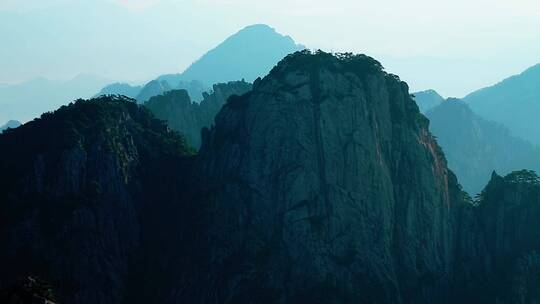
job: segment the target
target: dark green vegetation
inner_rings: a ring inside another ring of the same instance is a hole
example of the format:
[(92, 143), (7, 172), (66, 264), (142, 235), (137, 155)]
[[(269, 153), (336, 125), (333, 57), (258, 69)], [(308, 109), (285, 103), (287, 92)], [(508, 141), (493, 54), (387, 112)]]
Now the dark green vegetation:
[(243, 81), (236, 81), (227, 83), (219, 84), (214, 85), (212, 92), (203, 94), (204, 99), (199, 103), (192, 102), (186, 90), (174, 90), (151, 98), (145, 105), (157, 118), (167, 121), (170, 128), (183, 134), (190, 145), (198, 149), (201, 144), (201, 130), (204, 128), (210, 128), (216, 115), (229, 97), (233, 95), (241, 95), (251, 90), (251, 84)]
[(424, 90), (426, 91), (422, 91), (413, 93), (414, 99), (416, 102), (421, 112), (425, 114), (428, 111), (432, 109), (441, 104), (444, 100), (445, 99), (436, 92), (437, 91), (431, 90)]
[[(146, 110), (127, 98), (109, 97), (75, 103), (0, 136), (0, 287), (6, 287), (14, 277), (34, 273), (55, 285), (60, 303), (495, 303), (533, 303), (539, 300), (539, 253), (540, 193), (539, 179), (532, 171), (519, 171), (502, 178), (495, 174), (483, 192), (473, 200), (461, 189), (434, 137), (428, 132), (428, 120), (421, 115), (404, 82), (385, 72), (379, 62), (367, 56), (303, 51), (286, 56), (265, 78), (255, 80), (252, 90), (240, 96), (232, 95), (216, 116), (213, 126), (203, 131), (200, 152), (195, 156), (178, 134), (172, 132)], [(168, 103), (177, 108), (179, 103), (193, 106), (185, 91), (175, 91), (151, 100), (165, 115)]]
[(537, 145), (540, 145), (540, 125), (536, 123), (540, 114), (540, 64), (532, 67), (520, 74), (504, 80), (496, 85), (479, 90), (468, 95), (463, 100), (468, 103), (473, 111), (483, 117), (503, 124), (509, 128), (513, 135), (523, 138)]
[(430, 130), (437, 138), (448, 160), (449, 167), (454, 171), (465, 190), (472, 194), (479, 193), (488, 182), (493, 171), (504, 174), (525, 168), (540, 170), (540, 149), (522, 139), (512, 136), (510, 131), (501, 124), (485, 120), (473, 113), (466, 103), (457, 99), (449, 99), (425, 113), (430, 121)]

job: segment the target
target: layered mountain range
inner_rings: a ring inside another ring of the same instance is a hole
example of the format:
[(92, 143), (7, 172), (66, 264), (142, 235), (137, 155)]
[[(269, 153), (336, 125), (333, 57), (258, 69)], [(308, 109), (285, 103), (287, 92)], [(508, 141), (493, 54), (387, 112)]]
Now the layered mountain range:
[(540, 112), (540, 63), (517, 75), (508, 78), (490, 87), (484, 88), (467, 95), (464, 99), (476, 113), (487, 119), (502, 123), (510, 129), (513, 135), (523, 138), (537, 145), (540, 145), (540, 127), (532, 122), (537, 120), (537, 117)]
[(436, 107), (442, 103), (443, 103), (445, 99), (435, 91), (433, 90), (424, 90), (426, 91), (422, 91), (413, 93), (415, 101), (416, 101), (419, 108), (421, 112), (425, 114), (428, 111)]
[(11, 128), (15, 128), (21, 125), (22, 124), (18, 121), (14, 120), (10, 120), (5, 124), (1, 126), (0, 127), (0, 132), (2, 132), (7, 129)]
[(232, 35), (193, 63), (186, 70), (179, 74), (172, 74), (162, 75), (156, 79), (159, 81), (166, 81), (172, 85), (176, 85), (178, 81), (190, 81), (197, 80), (207, 85), (243, 80), (253, 82), (256, 78), (265, 76), (272, 68), (275, 64), (288, 54), (304, 49), (305, 47), (295, 42), (291, 37), (280, 34), (273, 28), (264, 24), (255, 24), (244, 28)]
[(200, 103), (192, 101), (187, 90), (174, 90), (166, 92), (162, 95), (158, 95), (151, 98), (144, 105), (159, 119), (166, 121), (170, 128), (183, 134), (190, 145), (198, 150), (201, 144), (201, 130), (206, 127), (207, 128), (211, 127), (215, 117), (230, 96), (235, 95), (242, 95), (251, 90), (251, 84), (244, 81), (236, 81), (227, 83), (215, 84), (211, 93), (202, 93), (203, 99)]
[(182, 73), (162, 75), (142, 86), (133, 86), (126, 84), (113, 84), (104, 88), (98, 95), (111, 94), (119, 94), (134, 98), (141, 102), (147, 102), (151, 97), (161, 95), (171, 90), (186, 89), (191, 101), (200, 102), (203, 98), (202, 93), (207, 91), (215, 84), (233, 81), (245, 81), (252, 82), (257, 78), (266, 75), (275, 64), (287, 54), (304, 49), (305, 47), (295, 43), (291, 37), (282, 35), (268, 25), (257, 24), (243, 28), (206, 53), (192, 64)]
[[(200, 150), (196, 155), (183, 139), (131, 98), (110, 96), (78, 101), (0, 136), (0, 287), (8, 286), (18, 276), (36, 275), (52, 283), (60, 303), (510, 303), (533, 303), (540, 300), (540, 261), (539, 256), (540, 180), (532, 171), (518, 171), (504, 177), (495, 174), (477, 199), (471, 199), (448, 168), (444, 154), (429, 130), (429, 122), (419, 111), (404, 82), (385, 72), (378, 61), (363, 55), (301, 51), (287, 56), (262, 79), (256, 79), (248, 92), (231, 95), (216, 116), (213, 125), (203, 129)], [(185, 91), (174, 91), (147, 103), (177, 105), (169, 100), (181, 100), (185, 108), (194, 107)]]
[[(433, 108), (427, 111), (426, 116), (430, 121), (430, 131), (435, 135), (447, 158), (449, 166), (456, 174), (463, 187), (472, 195), (479, 193), (490, 179), (491, 174), (494, 170), (500, 174), (507, 174), (525, 168), (536, 170), (540, 170), (540, 149), (528, 142), (513, 135), (511, 131), (501, 124), (484, 119), (472, 111), (468, 105), (462, 100), (449, 98)], [(415, 95), (418, 102), (421, 95)]]

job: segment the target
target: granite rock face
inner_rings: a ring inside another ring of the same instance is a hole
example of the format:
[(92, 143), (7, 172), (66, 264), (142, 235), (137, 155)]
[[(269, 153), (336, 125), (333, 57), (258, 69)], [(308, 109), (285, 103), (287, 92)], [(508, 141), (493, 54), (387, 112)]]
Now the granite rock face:
[[(503, 178), (495, 174), (481, 195), (473, 200), (461, 188), (452, 172), (447, 167), (445, 157), (428, 129), (428, 120), (420, 113), (404, 82), (385, 72), (377, 61), (364, 55), (315, 53), (304, 51), (287, 56), (264, 79), (257, 79), (248, 93), (230, 96), (210, 128), (203, 128), (201, 149), (196, 157), (183, 140), (132, 100), (110, 96), (76, 103), (0, 135), (0, 291), (18, 276), (33, 274), (53, 284), (60, 303), (518, 303), (534, 303), (539, 300), (540, 280), (539, 248), (540, 200), (539, 178), (530, 171), (515, 172)], [(179, 109), (194, 107), (184, 91), (174, 91), (164, 103)], [(213, 98), (220, 101), (227, 91), (214, 90)]]
[(337, 57), (324, 53), (299, 52), (289, 56), (274, 68), (268, 76), (256, 82), (252, 91), (240, 97), (231, 98), (216, 119), (215, 127), (205, 132), (198, 161), (209, 191), (213, 193), (211, 226), (207, 232), (211, 248), (209, 289), (217, 292), (206, 295), (205, 302), (266, 302), (289, 303), (300, 301), (319, 303), (443, 303), (452, 272), (455, 236), (454, 215), (461, 203), (461, 193), (454, 176), (447, 168), (443, 154), (428, 130), (428, 124), (409, 95), (407, 85), (396, 77), (383, 72), (379, 63), (369, 57), (348, 55)]
[(186, 90), (175, 90), (167, 92), (162, 95), (153, 97), (144, 105), (158, 118), (167, 121), (170, 128), (183, 134), (190, 145), (197, 149), (201, 146), (201, 130), (205, 127), (211, 127), (215, 117), (228, 98), (233, 95), (241, 95), (251, 90), (251, 84), (243, 81), (235, 81), (215, 85), (210, 93), (203, 93), (203, 99), (200, 103), (192, 102), (191, 98)]

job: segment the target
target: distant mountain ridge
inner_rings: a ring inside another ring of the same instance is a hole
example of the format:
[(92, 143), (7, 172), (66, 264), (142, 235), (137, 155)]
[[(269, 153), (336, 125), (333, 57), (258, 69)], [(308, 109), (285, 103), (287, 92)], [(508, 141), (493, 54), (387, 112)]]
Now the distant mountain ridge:
[(524, 169), (530, 169), (540, 171), (540, 149), (528, 142), (512, 135), (508, 128), (498, 123), (484, 119), (473, 112), (466, 103), (458, 99), (448, 99), (425, 114), (430, 121), (429, 130), (438, 138), (438, 142), (446, 156), (449, 168), (453, 170), (464, 189), (472, 195), (479, 193), (490, 179), (493, 171), (502, 174), (507, 174), (513, 171)]
[(38, 78), (18, 84), (11, 85), (7, 85), (0, 87), (0, 121), (6, 121), (11, 119), (15, 119), (21, 121), (28, 121), (40, 116), (44, 112), (51, 111), (78, 98), (89, 98), (111, 81), (98, 76), (81, 74), (70, 80), (64, 81), (49, 80), (44, 78)]
[(5, 130), (9, 128), (15, 128), (20, 126), (22, 124), (18, 121), (14, 120), (10, 120), (5, 124), (1, 126), (0, 127), (0, 133), (1, 133)]
[[(201, 93), (210, 89), (213, 84), (244, 80), (251, 83), (257, 78), (266, 75), (282, 58), (291, 53), (304, 49), (305, 47), (295, 42), (291, 37), (280, 34), (272, 27), (262, 24), (256, 24), (244, 28), (229, 37), (217, 46), (206, 53), (188, 67), (184, 72), (177, 74), (168, 74), (162, 75), (147, 83), (140, 91), (136, 98), (140, 102), (144, 102), (153, 97), (174, 89), (186, 89), (189, 93), (191, 99), (198, 102), (202, 100)], [(120, 90), (111, 93), (120, 94)]]
[(209, 84), (240, 80), (244, 79), (249, 82), (253, 82), (257, 78), (266, 75), (282, 58), (291, 53), (304, 49), (305, 47), (296, 43), (291, 37), (280, 34), (273, 28), (267, 25), (261, 24), (257, 24), (246, 27), (230, 37), (213, 49), (209, 51), (196, 61), (178, 76), (181, 80), (198, 80), (204, 83)]
[(413, 93), (414, 99), (416, 102), (420, 110), (420, 112), (425, 113), (431, 109), (441, 104), (445, 99), (434, 90), (424, 90), (426, 91), (421, 91)]
[(207, 93), (203, 93), (204, 99), (200, 102), (193, 102), (187, 91), (183, 89), (177, 90), (173, 90), (166, 92), (162, 95), (155, 96), (143, 104), (158, 118), (167, 121), (168, 126), (172, 129), (183, 134), (186, 139), (187, 143), (196, 149), (199, 149), (201, 142), (201, 132), (203, 128), (210, 128), (214, 121), (216, 115), (231, 95), (242, 95), (251, 90), (253, 84), (242, 81), (234, 81), (232, 82), (215, 84), (211, 92)]
[(503, 80), (495, 85), (478, 90), (466, 96), (463, 100), (468, 103), (473, 111), (488, 119), (502, 123), (510, 129), (514, 135), (518, 136), (530, 141), (536, 145), (540, 145), (540, 124), (534, 123), (540, 116), (540, 63), (521, 73)]
[(101, 91), (93, 97), (96, 97), (104, 95), (123, 95), (134, 99), (137, 97), (141, 90), (143, 86), (142, 85), (134, 86), (131, 85), (126, 83), (114, 83), (108, 85), (101, 89)]

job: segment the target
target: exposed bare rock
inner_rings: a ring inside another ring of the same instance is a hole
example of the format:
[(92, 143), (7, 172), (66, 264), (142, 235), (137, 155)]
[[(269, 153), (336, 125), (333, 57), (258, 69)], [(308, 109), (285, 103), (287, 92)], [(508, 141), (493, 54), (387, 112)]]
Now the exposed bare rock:
[(346, 54), (338, 57), (325, 53), (300, 52), (287, 57), (265, 78), (256, 82), (253, 91), (243, 96), (231, 98), (217, 117), (215, 127), (206, 132), (199, 160), (203, 177), (214, 196), (208, 237), (211, 241), (209, 289), (217, 291), (206, 295), (206, 301), (261, 302), (273, 295), (272, 302), (289, 303), (301, 301), (316, 303), (442, 303), (452, 270), (454, 247), (453, 215), (461, 203), (461, 194), (454, 175), (447, 169), (445, 159), (428, 129), (428, 122), (419, 112), (409, 94), (407, 85), (395, 76), (385, 73), (378, 62), (366, 56)]

